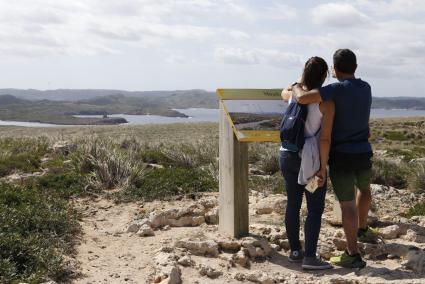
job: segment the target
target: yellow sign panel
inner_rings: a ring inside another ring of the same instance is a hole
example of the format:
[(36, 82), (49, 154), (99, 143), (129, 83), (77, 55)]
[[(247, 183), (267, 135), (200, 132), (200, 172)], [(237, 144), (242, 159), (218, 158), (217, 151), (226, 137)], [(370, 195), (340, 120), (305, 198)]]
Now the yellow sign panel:
[(287, 103), (282, 100), (281, 95), (282, 89), (217, 89), (217, 95), (221, 100), (224, 110), (238, 140), (242, 142), (280, 142), (280, 124), (283, 114), (287, 107)]

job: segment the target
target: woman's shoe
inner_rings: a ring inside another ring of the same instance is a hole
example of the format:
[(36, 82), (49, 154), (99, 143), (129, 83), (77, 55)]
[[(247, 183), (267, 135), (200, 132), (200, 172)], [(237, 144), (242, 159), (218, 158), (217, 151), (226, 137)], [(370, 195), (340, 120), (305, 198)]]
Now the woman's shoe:
[(295, 251), (291, 251), (290, 255), (288, 257), (288, 261), (294, 263), (301, 263), (303, 260), (304, 256), (304, 252), (301, 250), (297, 250)]
[(303, 260), (302, 267), (305, 270), (319, 270), (332, 269), (333, 267), (331, 264), (323, 260), (322, 260), (320, 256), (311, 257), (307, 257), (305, 256)]

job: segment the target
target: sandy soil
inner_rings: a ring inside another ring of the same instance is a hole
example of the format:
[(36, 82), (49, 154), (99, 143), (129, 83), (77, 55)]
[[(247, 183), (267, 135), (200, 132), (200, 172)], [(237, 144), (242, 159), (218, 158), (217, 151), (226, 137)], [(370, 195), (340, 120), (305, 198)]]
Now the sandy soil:
[[(138, 215), (157, 209), (181, 208), (193, 203), (192, 199), (168, 202), (115, 204), (111, 201), (100, 197), (94, 200), (83, 199), (78, 201), (78, 206), (82, 211), (84, 216), (82, 221), (83, 235), (81, 243), (77, 248), (77, 254), (76, 258), (80, 267), (81, 277), (72, 283), (150, 283), (157, 272), (153, 258), (164, 247), (172, 247), (175, 241), (183, 238), (194, 237), (205, 239), (216, 239), (218, 235), (217, 226), (204, 224), (197, 227), (175, 227), (165, 230), (156, 230), (154, 237), (141, 237), (136, 234), (126, 232), (129, 225)], [(404, 268), (402, 259), (398, 258), (367, 259), (368, 267), (359, 271), (340, 268), (319, 272), (306, 272), (301, 269), (299, 264), (289, 263), (287, 259), (288, 251), (274, 251), (267, 259), (260, 261), (252, 261), (249, 269), (238, 266), (233, 267), (229, 265), (230, 254), (223, 253), (215, 258), (191, 255), (197, 266), (187, 267), (180, 267), (182, 274), (182, 283), (253, 283), (246, 281), (237, 281), (234, 276), (236, 272), (263, 272), (271, 274), (280, 273), (294, 283), (375, 283), (425, 283), (425, 275), (408, 270)], [(255, 203), (261, 201), (261, 198), (250, 197), (250, 224), (266, 224), (283, 228), (282, 224), (283, 216), (274, 212), (270, 214), (260, 215), (255, 212)], [(326, 243), (341, 228), (330, 226), (326, 220), (330, 218), (332, 203), (332, 195), (328, 193), (326, 213), (323, 218), (322, 234), (318, 246), (325, 247)], [(223, 275), (215, 279), (201, 276), (197, 267), (201, 264), (207, 265), (221, 271)], [(408, 245), (412, 244), (422, 249), (425, 249), (425, 243), (413, 243), (398, 237), (390, 242)], [(381, 216), (390, 209), (378, 205), (377, 214)], [(394, 219), (398, 213), (392, 209), (392, 215), (382, 217), (388, 219)], [(398, 210), (404, 210), (401, 204)], [(387, 202), (389, 198), (383, 197)]]

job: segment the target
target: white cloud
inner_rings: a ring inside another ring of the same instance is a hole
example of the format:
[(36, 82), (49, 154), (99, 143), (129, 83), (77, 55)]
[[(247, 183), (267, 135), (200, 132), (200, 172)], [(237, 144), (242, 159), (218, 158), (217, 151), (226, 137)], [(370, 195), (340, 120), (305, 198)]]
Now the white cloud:
[(347, 3), (326, 3), (328, 4), (323, 4), (316, 7), (312, 10), (312, 16), (313, 22), (320, 25), (333, 27), (336, 28), (344, 28), (353, 26), (357, 26), (369, 21), (368, 17), (353, 6)]
[(215, 59), (222, 62), (232, 64), (242, 64), (246, 65), (257, 64), (259, 63), (259, 60), (255, 51), (251, 50), (246, 50), (239, 48), (226, 48), (222, 47), (220, 48), (216, 48), (214, 55)]
[(248, 65), (257, 64), (264, 64), (280, 68), (289, 67), (298, 67), (302, 66), (302, 61), (301, 56), (293, 53), (283, 52), (277, 50), (271, 49), (260, 49), (262, 48), (247, 49), (228, 47), (227, 48), (221, 47), (216, 49), (214, 54), (216, 60), (226, 63), (231, 64), (244, 64)]

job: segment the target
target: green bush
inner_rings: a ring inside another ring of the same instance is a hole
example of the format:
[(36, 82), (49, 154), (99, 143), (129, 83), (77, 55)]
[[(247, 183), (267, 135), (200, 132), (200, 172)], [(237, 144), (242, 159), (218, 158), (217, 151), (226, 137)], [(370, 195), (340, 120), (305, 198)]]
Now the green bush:
[(409, 139), (407, 138), (405, 133), (398, 131), (387, 131), (384, 133), (384, 137), (387, 139), (395, 141), (405, 141)]
[(0, 140), (0, 177), (2, 177), (11, 174), (16, 171), (29, 172), (39, 171), (41, 163), (40, 160), (48, 152), (48, 142), (44, 139), (27, 139), (5, 138)]
[(48, 277), (59, 281), (68, 276), (71, 272), (62, 256), (68, 254), (72, 249), (75, 236), (79, 231), (79, 226), (75, 214), (68, 206), (66, 200), (49, 195), (35, 188), (29, 188), (6, 184), (0, 184), (0, 283), (18, 282), (22, 281), (34, 283), (42, 282)]
[(425, 191), (425, 164), (423, 163), (413, 163), (411, 169), (411, 173), (409, 177), (409, 189), (413, 192), (420, 193), (424, 193)]
[(416, 204), (407, 211), (406, 217), (411, 218), (409, 217), (418, 216), (425, 216), (425, 202), (421, 202)]
[(72, 197), (85, 195), (86, 193), (84, 189), (86, 185), (85, 184), (85, 178), (81, 175), (72, 171), (64, 171), (66, 172), (54, 173), (50, 173), (43, 176), (29, 179), (24, 183), (29, 187), (39, 189), (49, 194), (58, 196), (62, 198), (68, 199)]
[(197, 192), (204, 192), (217, 191), (218, 185), (216, 178), (211, 175), (207, 170), (201, 169), (171, 168), (165, 168), (161, 169), (155, 169), (147, 171), (144, 176), (139, 179), (131, 186), (121, 192), (118, 193), (118, 200), (122, 201), (143, 200), (149, 201), (149, 200), (169, 198), (174, 196)]
[(409, 172), (408, 168), (403, 162), (399, 163), (383, 159), (375, 158), (373, 162), (372, 175), (372, 183), (381, 184), (381, 185), (392, 186), (398, 188), (406, 188), (408, 183), (407, 184), (407, 179)]
[(286, 191), (283, 179), (280, 174), (276, 174), (268, 177), (264, 176), (251, 176), (249, 177), (248, 186), (249, 189), (261, 192), (276, 193), (274, 194), (281, 193), (286, 194)]

